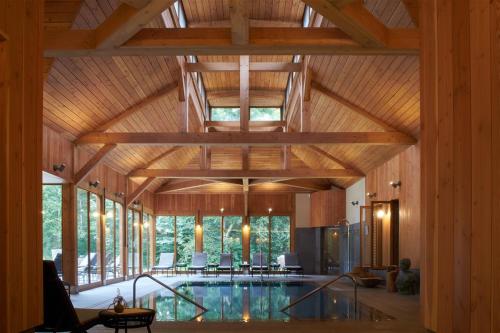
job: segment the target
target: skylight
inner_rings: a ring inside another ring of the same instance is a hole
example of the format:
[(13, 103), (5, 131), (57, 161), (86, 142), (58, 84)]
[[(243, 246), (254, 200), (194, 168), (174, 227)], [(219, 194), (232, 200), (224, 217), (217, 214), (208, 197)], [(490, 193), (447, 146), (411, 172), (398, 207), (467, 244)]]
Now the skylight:
[(280, 121), (281, 119), (281, 108), (277, 107), (251, 107), (250, 110), (250, 121)]

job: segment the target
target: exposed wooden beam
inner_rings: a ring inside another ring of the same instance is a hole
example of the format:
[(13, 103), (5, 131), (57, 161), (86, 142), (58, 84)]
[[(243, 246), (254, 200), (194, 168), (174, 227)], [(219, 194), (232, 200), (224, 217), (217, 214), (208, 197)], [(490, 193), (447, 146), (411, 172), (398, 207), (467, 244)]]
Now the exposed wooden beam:
[(366, 9), (361, 1), (357, 1), (347, 4), (343, 1), (339, 2), (328, 0), (304, 0), (304, 2), (347, 34), (355, 41), (366, 47), (384, 47), (387, 43), (387, 38), (388, 30), (383, 23), (376, 18)]
[(126, 197), (126, 207), (130, 206), (130, 204), (134, 202), (143, 192), (147, 190), (147, 189), (150, 185), (155, 179), (154, 177), (148, 177), (144, 182), (139, 185), (136, 190), (132, 192), (129, 196)]
[[(96, 30), (96, 48), (101, 49), (107, 49), (119, 47), (132, 37), (142, 28), (174, 3), (176, 0), (152, 0), (148, 1), (143, 1), (144, 7), (136, 8), (127, 4), (120, 5)], [(135, 5), (139, 4), (137, 1)]]
[(177, 146), (169, 149), (163, 153), (159, 154), (159, 155), (146, 163), (140, 168), (135, 169), (131, 171), (128, 175), (128, 176), (136, 170), (139, 169), (143, 168), (144, 169), (150, 168), (150, 167), (164, 158), (181, 149), (183, 147)]
[(233, 179), (249, 178), (253, 179), (276, 178), (301, 178), (305, 179), (322, 178), (355, 178), (360, 176), (356, 171), (345, 169), (330, 169), (326, 170), (308, 169), (270, 170), (236, 170), (232, 169), (228, 170), (219, 169), (205, 170), (186, 170), (164, 169), (141, 169), (134, 172), (130, 177), (145, 177), (168, 178), (179, 178), (202, 179), (212, 178)]
[(313, 145), (310, 145), (306, 147), (318, 154), (334, 162), (342, 167), (346, 169), (351, 169), (355, 170), (360, 174), (364, 174), (362, 171), (355, 167), (343, 161), (324, 150), (318, 147)]
[[(236, 62), (199, 62), (195, 63), (185, 63), (185, 70), (188, 72), (238, 72), (240, 69), (240, 64)], [(251, 62), (249, 65), (249, 70), (256, 72), (301, 72), (301, 64), (294, 63), (278, 62)]]
[(229, 0), (229, 7), (231, 26), (231, 36), (232, 44), (237, 45), (244, 45), (248, 44), (249, 40), (249, 0)]
[(116, 148), (117, 144), (106, 144), (96, 152), (74, 176), (73, 179), (74, 184), (77, 185), (98, 165), (109, 152)]
[[(260, 107), (267, 107), (272, 106), (279, 107), (283, 104), (284, 96), (284, 91), (279, 89), (271, 89), (267, 90), (263, 89), (249, 89), (249, 100), (251, 106)], [(221, 106), (230, 107), (239, 106), (240, 102), (240, 94), (239, 90), (233, 89), (234, 90), (229, 90), (207, 91), (207, 98), (212, 106)]]
[(241, 154), (242, 156), (242, 169), (244, 170), (248, 170), (249, 168), (249, 146), (247, 145), (243, 145), (242, 148)]
[(120, 0), (121, 2), (138, 9), (145, 7), (150, 1), (151, 0)]
[(286, 180), (278, 181), (278, 183), (293, 187), (299, 188), (311, 191), (317, 191), (328, 190), (332, 187), (329, 185), (323, 185), (307, 179), (293, 179), (291, 180)]
[(177, 89), (178, 83), (174, 82), (169, 84), (168, 84), (159, 90), (155, 93), (147, 97), (116, 115), (110, 119), (100, 124), (94, 131), (105, 131), (137, 112), (175, 91)]
[(199, 146), (204, 144), (222, 146), (248, 145), (269, 146), (287, 145), (336, 144), (366, 144), (389, 145), (412, 145), (416, 143), (415, 139), (403, 133), (397, 132), (293, 132), (286, 133), (276, 132), (236, 132), (184, 133), (158, 133), (152, 132), (130, 133), (109, 133), (95, 132), (83, 136), (75, 141), (78, 144), (114, 144), (166, 145), (185, 146)]
[(419, 0), (402, 0), (402, 1), (406, 8), (410, 17), (415, 25), (415, 26), (419, 27)]
[(249, 89), (250, 84), (249, 71), (249, 56), (240, 56), (240, 130), (243, 132), (247, 132), (249, 129), (249, 106)]
[(395, 128), (389, 125), (384, 121), (376, 116), (372, 114), (363, 108), (355, 104), (343, 97), (323, 86), (317, 82), (313, 81), (311, 84), (312, 88), (317, 91), (332, 99), (348, 108), (352, 111), (376, 124), (386, 131), (397, 131)]
[(95, 30), (45, 31), (44, 46), (44, 57), (115, 56), (155, 56), (178, 55), (288, 55), (293, 54), (326, 55), (418, 55), (419, 49), (419, 37), (417, 29), (394, 29), (388, 30), (388, 47), (365, 47), (358, 44), (338, 28), (250, 28), (250, 40), (248, 45), (231, 45), (231, 31), (226, 28), (168, 28), (144, 28), (121, 47), (106, 49), (96, 49), (96, 41)]
[(243, 178), (243, 186), (242, 186), (244, 198), (244, 215), (245, 217), (248, 216), (248, 202), (249, 184), (249, 179), (247, 178)]
[(213, 183), (215, 182), (201, 179), (196, 179), (194, 180), (188, 180), (180, 182), (174, 183), (170, 183), (168, 182), (159, 187), (155, 192), (156, 193), (164, 193), (182, 191), (189, 190), (201, 187), (208, 185), (215, 184)]

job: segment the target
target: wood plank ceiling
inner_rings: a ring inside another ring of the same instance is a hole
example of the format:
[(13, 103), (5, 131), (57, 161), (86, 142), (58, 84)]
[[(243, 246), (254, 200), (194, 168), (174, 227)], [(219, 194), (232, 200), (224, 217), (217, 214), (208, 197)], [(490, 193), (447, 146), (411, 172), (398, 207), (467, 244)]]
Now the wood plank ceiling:
[[(72, 57), (46, 60), (47, 75), (44, 87), (44, 123), (72, 140), (93, 131), (111, 119), (166, 87), (180, 82), (182, 71), (176, 56), (112, 56), (108, 57)], [(330, 55), (309, 57), (309, 67), (315, 83), (359, 106), (397, 130), (418, 138), (420, 122), (419, 79), (419, 64), (417, 56), (409, 55)], [(400, 152), (405, 147), (398, 145), (359, 145), (338, 144), (313, 147), (292, 146), (291, 168), (334, 169), (342, 168), (346, 165), (365, 173)], [(152, 159), (170, 150), (173, 146), (130, 145), (122, 144), (109, 153), (103, 161), (124, 175), (143, 167), (166, 169), (201, 169), (199, 147), (181, 147), (149, 166)], [(46, 28), (55, 30), (74, 29), (94, 29), (106, 20), (122, 3), (117, 0), (76, 0), (70, 1), (46, 0)], [(181, 122), (178, 89), (171, 90), (109, 128), (108, 132), (181, 132)], [(312, 132), (376, 132), (384, 129), (317, 89), (312, 89), (310, 105)], [(257, 0), (252, 2), (249, 9), (250, 27), (301, 27), (305, 6), (301, 0)], [(289, 72), (249, 72), (250, 103), (255, 106), (283, 106)], [(188, 27), (230, 27), (230, 0), (182, 0)], [(240, 72), (207, 72), (201, 74), (210, 106), (239, 106)], [(364, 6), (388, 28), (410, 28), (414, 26), (404, 4), (399, 1), (367, 0)], [(250, 147), (248, 161), (250, 170), (282, 169), (283, 148), (277, 147)], [(242, 149), (238, 147), (213, 147), (210, 152), (211, 169), (242, 169)], [(240, 191), (239, 186), (232, 184), (214, 184), (195, 188), (188, 191)], [(292, 62), (292, 55), (250, 56), (250, 62)], [(198, 56), (198, 62), (239, 62), (239, 56)], [(357, 178), (316, 180), (326, 188), (330, 185), (345, 187), (353, 183)], [(296, 112), (289, 125), (289, 130), (298, 132), (300, 125), (300, 113)], [(203, 131), (198, 120), (191, 110), (190, 132)], [(165, 28), (165, 21), (159, 16), (145, 26), (151, 28)], [(282, 190), (288, 186), (275, 184), (267, 186), (271, 190)], [(155, 190), (165, 181), (158, 179), (149, 187)], [(100, 145), (86, 145), (86, 149), (96, 153)], [(324, 18), (320, 27), (336, 27)]]

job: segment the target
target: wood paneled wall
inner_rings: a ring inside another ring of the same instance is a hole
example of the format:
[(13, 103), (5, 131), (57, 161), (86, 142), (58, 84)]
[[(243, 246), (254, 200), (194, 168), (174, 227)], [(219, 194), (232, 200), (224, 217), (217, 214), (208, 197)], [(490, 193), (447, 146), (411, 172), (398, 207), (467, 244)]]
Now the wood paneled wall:
[(420, 2), (421, 47), (422, 181), (422, 259), (423, 265), (422, 310), (426, 327), (438, 332), (475, 333), (500, 332), (500, 217), (500, 103), (500, 1), (464, 0), (451, 1), (429, 0)]
[[(366, 192), (376, 193), (375, 201), (387, 201), (399, 199), (400, 208), (399, 224), (399, 258), (411, 258), (413, 267), (420, 267), (421, 260), (420, 255), (420, 231), (421, 227), (420, 210), (420, 145), (418, 144), (408, 148), (385, 163), (377, 168), (366, 174)], [(401, 181), (401, 187), (395, 188), (390, 185), (390, 181), (397, 181)], [(371, 205), (371, 200), (367, 197), (366, 205)]]
[(41, 194), (42, 144), (42, 108), (43, 70), (42, 59), (43, 1), (15, 0), (17, 1), (0, 1), (0, 201), (2, 205), (0, 213), (0, 293), (2, 300), (0, 304), (0, 332), (20, 332), (31, 328), (43, 322), (42, 262)]
[(324, 227), (337, 225), (339, 221), (346, 219), (346, 199), (345, 190), (339, 189), (333, 189), (331, 190), (315, 192), (311, 194), (311, 219), (310, 217), (311, 227)]

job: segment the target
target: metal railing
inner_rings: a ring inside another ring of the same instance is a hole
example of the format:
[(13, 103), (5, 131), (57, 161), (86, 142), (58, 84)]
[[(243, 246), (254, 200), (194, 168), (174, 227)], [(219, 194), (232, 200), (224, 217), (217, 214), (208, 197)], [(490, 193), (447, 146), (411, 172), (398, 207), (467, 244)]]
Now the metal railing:
[(345, 274), (343, 274), (332, 280), (327, 282), (315, 289), (309, 292), (296, 300), (290, 304), (282, 308), (280, 311), (284, 312), (290, 308), (301, 302), (305, 299), (311, 296), (316, 293), (332, 284), (333, 284), (343, 278), (347, 278), (351, 280), (353, 282), (354, 288), (354, 298), (355, 312), (357, 312), (357, 284), (355, 280), (352, 276)]
[(139, 279), (146, 277), (152, 280), (165, 288), (169, 290), (176, 295), (180, 297), (190, 303), (203, 310), (203, 313), (208, 311), (208, 309), (199, 304), (188, 297), (180, 293), (159, 280), (148, 274), (141, 274), (134, 279), (133, 288), (133, 304), (135, 307), (136, 301), (136, 284)]

